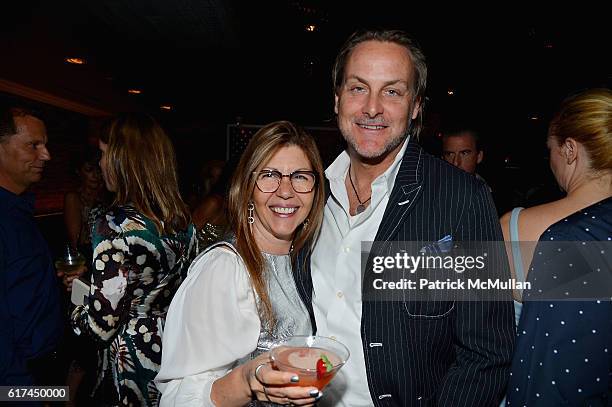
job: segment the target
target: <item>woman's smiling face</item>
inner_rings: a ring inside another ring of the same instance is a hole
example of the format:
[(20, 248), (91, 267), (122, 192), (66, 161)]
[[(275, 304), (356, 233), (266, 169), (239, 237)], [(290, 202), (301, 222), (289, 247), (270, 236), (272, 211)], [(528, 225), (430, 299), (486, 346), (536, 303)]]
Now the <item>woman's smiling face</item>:
[[(282, 177), (279, 187), (275, 192), (262, 192), (256, 185), (253, 192), (252, 199), (254, 206), (254, 216), (253, 233), (259, 247), (265, 251), (270, 251), (272, 247), (283, 247), (291, 244), (295, 231), (307, 218), (312, 208), (315, 192), (299, 193), (294, 190), (289, 177)], [(283, 174), (290, 174), (296, 171), (312, 171), (312, 166), (306, 155), (300, 147), (293, 145), (288, 145), (280, 148), (260, 170), (275, 170)]]

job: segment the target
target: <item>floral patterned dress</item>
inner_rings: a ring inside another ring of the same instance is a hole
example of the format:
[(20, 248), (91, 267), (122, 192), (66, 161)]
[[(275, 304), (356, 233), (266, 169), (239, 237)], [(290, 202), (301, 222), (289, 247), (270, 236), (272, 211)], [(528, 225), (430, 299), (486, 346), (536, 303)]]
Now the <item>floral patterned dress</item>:
[(188, 267), (197, 250), (194, 228), (190, 225), (187, 231), (171, 235), (160, 236), (153, 222), (131, 206), (114, 206), (99, 217), (93, 229), (92, 240), (94, 255), (90, 294), (84, 306), (77, 306), (71, 317), (74, 330), (78, 334), (87, 334), (99, 343), (98, 360), (98, 377), (93, 396), (101, 402), (110, 405), (156, 406), (159, 396), (153, 381), (161, 365), (161, 332), (167, 311), (173, 296), (186, 275)]

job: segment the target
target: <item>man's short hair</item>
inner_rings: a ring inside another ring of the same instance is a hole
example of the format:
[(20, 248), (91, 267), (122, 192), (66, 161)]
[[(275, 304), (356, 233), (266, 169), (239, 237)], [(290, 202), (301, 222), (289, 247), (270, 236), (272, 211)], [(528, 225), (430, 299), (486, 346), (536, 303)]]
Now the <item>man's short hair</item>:
[(412, 129), (407, 129), (417, 137), (422, 127), (422, 118), (425, 99), (425, 93), (427, 81), (427, 67), (425, 55), (416, 41), (410, 35), (403, 31), (399, 30), (366, 30), (356, 32), (351, 35), (341, 48), (337, 55), (333, 68), (332, 77), (333, 85), (335, 94), (338, 94), (344, 83), (344, 74), (347, 62), (353, 50), (361, 43), (368, 41), (388, 42), (397, 44), (404, 47), (408, 52), (414, 68), (414, 75), (410, 90), (413, 94), (413, 103), (419, 100), (420, 106), (419, 113), (417, 119), (413, 121)]
[(468, 134), (472, 136), (475, 142), (477, 151), (483, 151), (483, 140), (481, 140), (481, 134), (487, 134), (482, 132), (483, 128), (479, 121), (478, 117), (466, 110), (459, 108), (455, 108), (455, 109), (442, 117), (442, 125), (440, 129), (442, 136), (442, 142), (448, 138), (460, 136), (464, 134)]
[(444, 131), (442, 133), (442, 141), (452, 137), (457, 137), (461, 136), (468, 135), (472, 137), (475, 143), (477, 152), (483, 150), (481, 142), (479, 133), (477, 131), (467, 127), (465, 128), (459, 128), (459, 126), (456, 130)]
[(36, 118), (42, 120), (38, 114), (31, 110), (26, 108), (10, 106), (6, 105), (0, 105), (0, 142), (4, 142), (10, 137), (16, 134), (17, 130), (15, 122), (15, 117), (31, 116)]

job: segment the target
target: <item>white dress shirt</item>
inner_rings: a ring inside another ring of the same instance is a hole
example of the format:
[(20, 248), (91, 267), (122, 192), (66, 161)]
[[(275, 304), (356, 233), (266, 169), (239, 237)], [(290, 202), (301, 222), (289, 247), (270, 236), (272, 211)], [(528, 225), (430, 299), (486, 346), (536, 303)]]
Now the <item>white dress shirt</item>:
[(260, 319), (257, 312), (256, 300), (249, 275), (241, 258), (235, 253), (226, 248), (219, 247), (213, 249), (197, 258), (191, 265), (189, 274), (176, 293), (170, 306), (163, 335), (162, 358), (161, 369), (154, 381), (162, 393), (160, 406), (214, 406), (210, 396), (213, 382), (227, 373), (236, 365), (238, 360), (248, 355), (256, 348), (260, 332)]
[(331, 337), (337, 339), (349, 348), (351, 355), (347, 363), (324, 391), (325, 395), (319, 404), (325, 406), (345, 406), (356, 407), (373, 405), (368, 386), (361, 334), (362, 296), (361, 265), (361, 241), (373, 241), (383, 217), (409, 138), (408, 137), (390, 167), (370, 184), (372, 195), (370, 204), (364, 212), (351, 217), (349, 210), (349, 199), (345, 185), (350, 159), (345, 150), (329, 167), (325, 172), (330, 184), (331, 195), (326, 203), (322, 228), (312, 256), (311, 268), (313, 283), (313, 305), (318, 335)]

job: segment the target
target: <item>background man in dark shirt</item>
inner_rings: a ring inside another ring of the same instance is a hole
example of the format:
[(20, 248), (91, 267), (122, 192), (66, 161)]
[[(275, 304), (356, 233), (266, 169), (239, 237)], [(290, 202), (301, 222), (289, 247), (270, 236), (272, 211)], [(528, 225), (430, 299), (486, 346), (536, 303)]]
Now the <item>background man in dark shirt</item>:
[(491, 192), (493, 192), (491, 188), (485, 180), (477, 171), (477, 167), (482, 161), (484, 157), (484, 152), (480, 140), (479, 132), (468, 126), (459, 124), (450, 127), (444, 131), (442, 139), (442, 158), (446, 161), (458, 168), (473, 175), (478, 179), (485, 183)]
[(0, 385), (36, 385), (36, 368), (57, 345), (62, 333), (62, 318), (59, 291), (51, 254), (45, 241), (37, 227), (33, 216), (34, 204), (33, 194), (25, 192), (31, 185), (40, 180), (45, 164), (51, 157), (46, 147), (47, 135), (44, 123), (31, 113), (20, 109), (0, 107)]
[(469, 173), (476, 175), (476, 167), (482, 161), (484, 153), (478, 142), (478, 136), (474, 131), (468, 130), (465, 130), (456, 132), (443, 134), (442, 144), (442, 155), (444, 160)]

